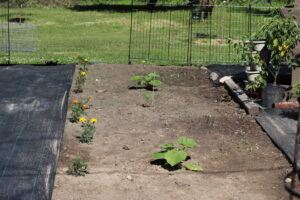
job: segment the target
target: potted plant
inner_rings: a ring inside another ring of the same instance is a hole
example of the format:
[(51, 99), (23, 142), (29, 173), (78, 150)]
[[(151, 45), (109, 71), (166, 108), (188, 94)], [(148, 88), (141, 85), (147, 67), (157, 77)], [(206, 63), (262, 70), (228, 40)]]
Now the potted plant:
[(250, 82), (247, 83), (245, 88), (247, 92), (248, 95), (253, 98), (257, 99), (261, 99), (261, 93), (264, 87), (265, 88), (267, 84), (266, 78), (266, 74), (264, 70), (262, 70), (260, 74), (256, 77), (254, 81)]
[(299, 28), (296, 21), (292, 18), (283, 18), (279, 16), (276, 16), (266, 24), (262, 27), (262, 31), (265, 35), (266, 41), (266, 46), (271, 55), (266, 60), (266, 66), (268, 73), (272, 76), (273, 80), (273, 84), (267, 84), (262, 93), (262, 102), (264, 106), (269, 107), (283, 99), (285, 90), (281, 86), (277, 84), (277, 78), (279, 73), (282, 66), (286, 66), (290, 67), (294, 66), (294, 58), (292, 53), (292, 49), (296, 46), (300, 39), (300, 33)]
[(256, 78), (260, 75), (262, 63), (258, 52), (254, 50), (253, 43), (247, 40), (240, 43), (236, 43), (234, 44), (234, 48), (240, 53), (241, 57), (242, 63), (245, 67), (245, 71), (247, 76), (248, 81), (251, 82), (255, 81)]

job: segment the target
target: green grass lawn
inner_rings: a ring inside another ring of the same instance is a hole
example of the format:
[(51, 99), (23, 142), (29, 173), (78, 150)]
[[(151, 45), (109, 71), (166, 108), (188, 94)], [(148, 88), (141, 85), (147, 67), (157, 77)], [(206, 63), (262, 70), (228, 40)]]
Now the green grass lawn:
[[(131, 54), (133, 58), (137, 58), (135, 62), (149, 62), (161, 64), (186, 64), (189, 55), (193, 64), (238, 62), (238, 57), (232, 46), (226, 42), (230, 37), (235, 43), (249, 36), (249, 15), (245, 9), (237, 8), (230, 10), (226, 7), (215, 7), (211, 20), (194, 20), (191, 31), (188, 30), (190, 12), (187, 10), (159, 11), (151, 13), (143, 11), (133, 13), (132, 49)], [(38, 50), (34, 52), (28, 52), (24, 53), (16, 52), (12, 52), (11, 59), (11, 63), (43, 63), (49, 60), (58, 60), (62, 63), (70, 63), (75, 62), (78, 55), (86, 57), (93, 62), (102, 63), (128, 63), (128, 51), (131, 16), (130, 12), (90, 11), (80, 11), (64, 8), (56, 8), (34, 7), (23, 10), (28, 23), (36, 24), (37, 32)], [(270, 13), (265, 10), (258, 9), (256, 14), (251, 15), (251, 31), (253, 32), (259, 28), (265, 20), (270, 19)], [(12, 17), (18, 16), (18, 10), (12, 10)], [(14, 35), (12, 29), (12, 40), (16, 39)], [(187, 39), (190, 33), (192, 37), (191, 40)], [(4, 10), (0, 10), (0, 14), (4, 12)]]
[[(12, 52), (11, 59), (12, 63), (42, 63), (48, 60), (59, 60), (64, 63), (74, 62), (76, 57), (79, 55), (86, 57), (95, 62), (120, 63), (127, 63), (130, 25), (130, 13), (124, 13), (102, 12), (92, 11), (78, 12), (63, 8), (27, 8), (25, 11), (28, 22), (35, 24), (37, 28), (38, 51), (34, 52), (22, 53)], [(14, 10), (11, 16), (16, 16), (16, 10)], [(12, 32), (12, 41), (14, 38), (13, 34)]]

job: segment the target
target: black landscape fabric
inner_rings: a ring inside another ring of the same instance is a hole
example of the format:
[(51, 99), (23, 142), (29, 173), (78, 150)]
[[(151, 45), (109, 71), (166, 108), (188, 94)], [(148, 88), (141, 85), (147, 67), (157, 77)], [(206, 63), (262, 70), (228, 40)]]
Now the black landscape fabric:
[[(269, 136), (272, 140), (278, 147), (287, 157), (292, 163), (294, 159), (294, 152), (295, 140), (297, 129), (298, 113), (298, 109), (290, 110), (268, 109), (264, 111), (260, 112), (256, 118), (257, 122), (259, 123)], [(300, 163), (296, 164), (300, 167)]]
[(68, 97), (74, 71), (75, 65), (43, 66), (18, 65), (16, 66), (1, 66), (0, 69), (0, 200), (47, 200), (51, 198), (59, 150), (63, 135), (66, 117)]

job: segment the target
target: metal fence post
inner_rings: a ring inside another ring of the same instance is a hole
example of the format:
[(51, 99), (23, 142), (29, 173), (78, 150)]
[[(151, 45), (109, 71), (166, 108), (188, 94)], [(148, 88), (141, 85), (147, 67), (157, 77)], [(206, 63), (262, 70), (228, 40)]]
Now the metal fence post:
[(129, 46), (128, 61), (129, 66), (131, 63), (131, 53), (132, 37), (133, 21), (133, 0), (131, 2), (131, 15), (130, 30), (129, 42)]

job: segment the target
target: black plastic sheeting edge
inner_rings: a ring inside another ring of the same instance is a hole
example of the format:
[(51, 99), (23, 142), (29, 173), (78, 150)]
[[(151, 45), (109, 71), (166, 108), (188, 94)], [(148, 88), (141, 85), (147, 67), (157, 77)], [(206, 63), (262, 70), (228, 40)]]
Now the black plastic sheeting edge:
[(63, 135), (66, 117), (69, 92), (71, 87), (75, 66), (71, 65), (47, 66), (15, 65), (17, 66), (1, 66), (0, 69), (0, 200), (47, 200), (51, 199), (55, 176), (58, 156)]
[[(266, 109), (258, 114), (256, 118), (257, 121), (265, 131), (267, 134), (278, 147), (287, 157), (292, 163), (294, 159), (294, 154), (295, 138), (297, 129), (298, 111), (297, 109), (293, 110), (284, 110)], [(296, 164), (300, 167), (300, 163)]]

